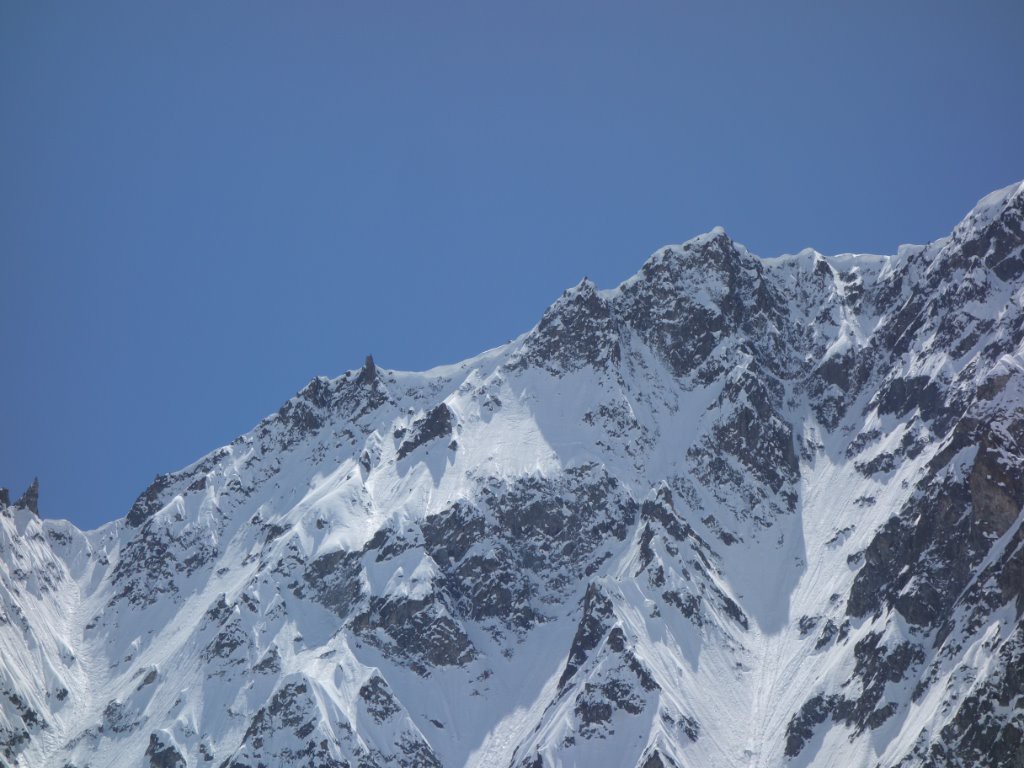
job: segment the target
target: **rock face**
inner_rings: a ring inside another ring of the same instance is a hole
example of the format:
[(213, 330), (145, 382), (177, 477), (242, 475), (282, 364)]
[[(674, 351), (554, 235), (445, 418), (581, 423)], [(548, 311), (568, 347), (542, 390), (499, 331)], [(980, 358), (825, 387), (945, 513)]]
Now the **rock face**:
[(36, 484), (14, 505), (0, 492), (0, 762), (17, 766), (124, 766), (255, 768), (259, 766), (704, 766), (1024, 766), (1024, 184), (986, 196), (949, 237), (888, 256), (800, 254), (760, 260), (719, 230), (656, 253), (633, 278), (605, 292), (585, 280), (559, 297), (529, 334), (470, 360), (422, 373), (387, 371), (372, 361), (336, 379), (316, 378), (254, 430), (181, 470), (157, 477), (122, 519), (90, 532), (38, 516)]
[[(27, 509), (38, 516), (39, 482), (36, 477), (16, 503), (16, 505)], [(4, 502), (6, 505), (6, 498)]]

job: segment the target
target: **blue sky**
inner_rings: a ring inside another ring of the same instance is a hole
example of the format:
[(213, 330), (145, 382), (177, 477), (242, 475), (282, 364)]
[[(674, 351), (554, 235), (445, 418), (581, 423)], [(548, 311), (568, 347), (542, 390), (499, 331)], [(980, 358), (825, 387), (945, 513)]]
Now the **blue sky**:
[(899, 243), (940, 238), (985, 193), (1024, 177), (1022, 2), (778, 3), (595, 2), (439, 3), (28, 3), (0, 1), (0, 422), (0, 482), (17, 494), (39, 474), (42, 513), (90, 527), (122, 515), (155, 474), (181, 467), (247, 430), (317, 374), (338, 375), (372, 353), (384, 367), (418, 369), (467, 357), (527, 330), (557, 295), (585, 275), (607, 287), (633, 274), (653, 249), (720, 226), (761, 256), (799, 250), (892, 252)]

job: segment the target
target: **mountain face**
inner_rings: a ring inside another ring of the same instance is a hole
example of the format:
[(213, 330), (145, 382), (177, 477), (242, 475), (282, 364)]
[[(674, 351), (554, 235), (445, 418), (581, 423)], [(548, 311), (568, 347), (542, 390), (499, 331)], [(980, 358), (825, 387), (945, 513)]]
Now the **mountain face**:
[(157, 477), (122, 519), (90, 532), (37, 516), (38, 486), (14, 503), (0, 493), (0, 763), (16, 766), (194, 768), (429, 766), (637, 766), (643, 768), (818, 766), (1024, 766), (1024, 183), (990, 194), (944, 239), (889, 256), (800, 254), (761, 260), (718, 230), (655, 253), (635, 276), (610, 291), (584, 281), (558, 298), (531, 332), (465, 362), (414, 374), (365, 365), (336, 379), (317, 378), (249, 433), (180, 471)]

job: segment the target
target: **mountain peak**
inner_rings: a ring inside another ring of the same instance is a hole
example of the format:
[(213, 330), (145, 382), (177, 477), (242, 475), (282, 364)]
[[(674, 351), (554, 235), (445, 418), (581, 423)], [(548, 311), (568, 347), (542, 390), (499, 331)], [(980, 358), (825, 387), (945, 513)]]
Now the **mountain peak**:
[(964, 240), (987, 229), (991, 225), (1009, 215), (1019, 221), (1024, 211), (1024, 181), (1020, 181), (992, 192), (980, 199), (953, 231), (953, 240)]
[(546, 310), (537, 326), (529, 335), (523, 353), (518, 359), (518, 365), (529, 363), (543, 367), (554, 373), (559, 373), (589, 365), (604, 366), (619, 359), (619, 345), (609, 302), (590, 279), (585, 276), (579, 283), (563, 292)]
[(14, 505), (30, 510), (33, 513), (38, 516), (39, 481), (37, 476)]
[(739, 251), (743, 246), (738, 246), (727, 232), (723, 226), (716, 226), (707, 232), (696, 236), (684, 242), (680, 247), (684, 249), (704, 249), (711, 245), (715, 245), (719, 248), (726, 248)]
[(368, 354), (365, 359), (364, 364), (359, 373), (356, 379), (357, 383), (365, 385), (371, 385), (376, 381), (377, 375), (377, 369), (372, 355)]
[(979, 218), (987, 217), (996, 218), (1008, 207), (1018, 204), (1024, 196), (1024, 179), (992, 192), (980, 199), (969, 215)]
[(585, 276), (567, 292), (582, 294), (589, 294), (596, 293), (598, 289), (595, 283)]
[(1004, 282), (1012, 282), (1024, 275), (1024, 247), (1021, 242), (1024, 237), (1024, 182), (1019, 182), (995, 191), (983, 197), (956, 227), (950, 237), (940, 241), (943, 249), (929, 267), (934, 279), (941, 279), (959, 269), (971, 270), (975, 265), (989, 270)]
[(759, 260), (742, 245), (734, 241), (722, 227), (718, 226), (708, 232), (692, 238), (678, 245), (665, 246), (654, 253), (644, 264), (639, 272), (622, 285), (626, 286), (639, 279), (676, 280), (690, 274), (710, 269), (722, 273), (730, 273), (757, 266)]

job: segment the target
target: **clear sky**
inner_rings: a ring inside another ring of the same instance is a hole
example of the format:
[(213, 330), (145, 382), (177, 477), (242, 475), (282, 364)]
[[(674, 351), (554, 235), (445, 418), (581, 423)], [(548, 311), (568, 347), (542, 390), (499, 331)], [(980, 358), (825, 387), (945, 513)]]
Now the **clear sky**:
[(800, 250), (892, 252), (901, 242), (923, 242), (945, 235), (981, 195), (1024, 177), (1024, 2), (713, 2), (59, 3), (0, 0), (0, 481), (16, 495), (39, 474), (41, 513), (91, 527), (122, 515), (156, 473), (177, 469), (249, 429), (317, 374), (336, 376), (372, 352), (383, 367), (417, 369), (462, 359), (532, 327), (550, 301), (585, 274), (606, 288), (633, 274), (652, 251), (721, 225), (760, 256)]

